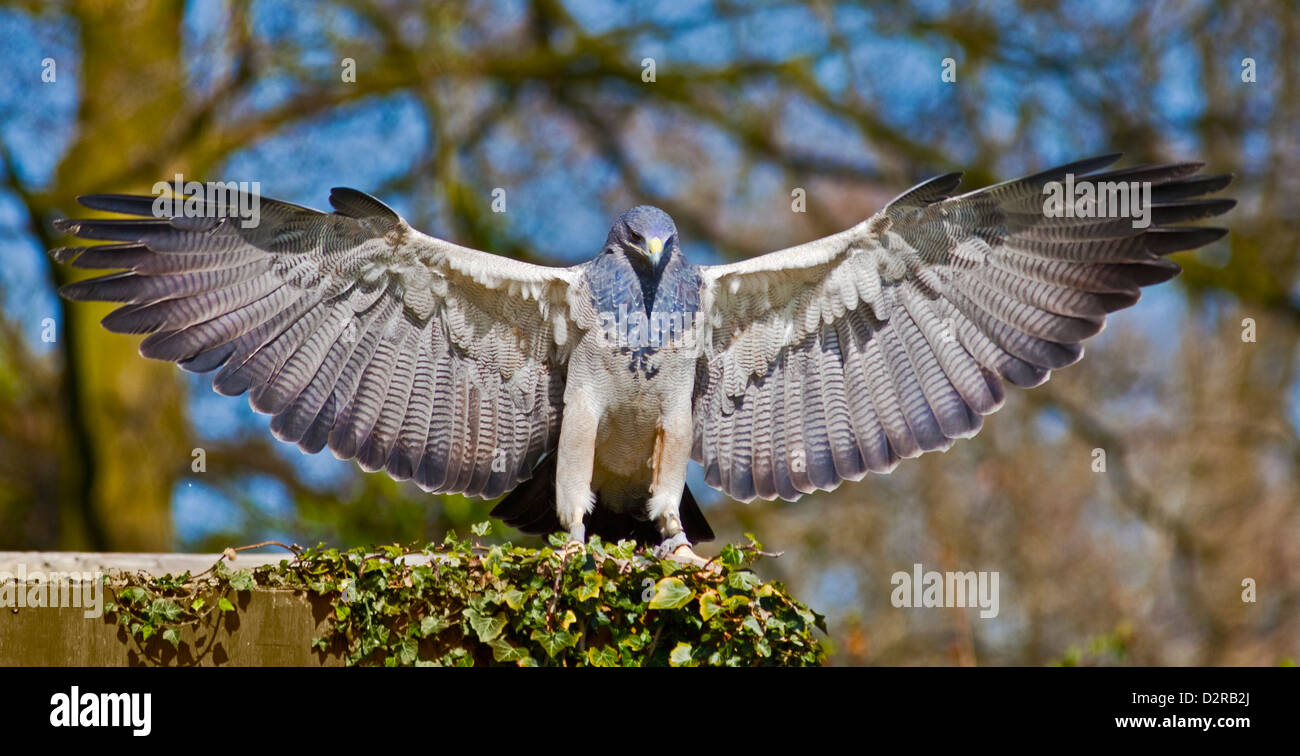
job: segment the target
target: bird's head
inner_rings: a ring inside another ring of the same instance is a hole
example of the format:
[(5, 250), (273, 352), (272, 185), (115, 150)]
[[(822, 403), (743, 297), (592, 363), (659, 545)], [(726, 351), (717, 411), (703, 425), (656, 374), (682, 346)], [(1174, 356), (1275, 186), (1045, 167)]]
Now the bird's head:
[(607, 244), (625, 253), (633, 260), (641, 259), (647, 261), (652, 269), (659, 270), (661, 260), (666, 261), (677, 247), (677, 232), (674, 222), (668, 214), (658, 208), (643, 205), (632, 208), (619, 216), (611, 229)]

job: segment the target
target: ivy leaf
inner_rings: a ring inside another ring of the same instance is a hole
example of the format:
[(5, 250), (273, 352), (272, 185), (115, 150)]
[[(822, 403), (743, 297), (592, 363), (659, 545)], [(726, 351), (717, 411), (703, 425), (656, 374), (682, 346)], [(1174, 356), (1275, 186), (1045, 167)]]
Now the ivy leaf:
[(482, 537), (487, 535), (491, 531), (492, 525), (490, 521), (482, 521), (471, 526), (471, 530), (474, 535)]
[(529, 658), (529, 654), (525, 648), (514, 646), (503, 638), (497, 638), (487, 644), (493, 649), (493, 657), (495, 661), (504, 663), (507, 662), (514, 662), (519, 663)]
[(586, 654), (588, 663), (592, 666), (599, 667), (613, 667), (618, 665), (618, 653), (615, 647), (609, 646), (602, 646), (600, 647), (589, 647)]
[(648, 642), (648, 638), (646, 634), (639, 633), (630, 635), (618, 641), (618, 645), (634, 652), (639, 651), (646, 646)]
[(674, 648), (670, 655), (669, 660), (670, 666), (674, 667), (689, 666), (696, 666), (692, 661), (692, 648), (691, 644), (684, 642), (679, 642)]
[(163, 638), (173, 646), (173, 648), (178, 648), (180, 641), (179, 634), (176, 628), (168, 628), (163, 633)]
[(142, 588), (134, 587), (128, 587), (120, 591), (118, 595), (119, 599), (127, 603), (135, 603), (142, 600), (147, 597), (147, 593)]
[(694, 596), (693, 592), (677, 577), (668, 577), (660, 580), (655, 587), (655, 593), (649, 604), (650, 609), (676, 609), (684, 606), (691, 601)]
[(202, 609), (206, 604), (206, 600), (201, 597), (195, 599), (191, 604), (191, 610), (198, 611)]
[(721, 606), (718, 602), (718, 596), (714, 591), (710, 591), (700, 596), (700, 615), (703, 620), (708, 621), (721, 610)]
[(720, 555), (720, 560), (725, 566), (734, 567), (744, 564), (745, 559), (744, 552), (732, 544), (727, 544), (722, 549)]
[(525, 594), (521, 591), (512, 587), (503, 594), (503, 598), (508, 607), (513, 610), (519, 610), (523, 605), (525, 598)]
[(759, 586), (762, 582), (755, 573), (746, 570), (734, 572), (728, 576), (727, 583), (730, 587), (748, 592), (751, 592)]
[(723, 602), (724, 607), (728, 610), (733, 610), (740, 607), (747, 606), (750, 602), (750, 598), (743, 594), (735, 594), (727, 597)]
[(481, 642), (487, 643), (499, 636), (506, 624), (505, 617), (500, 614), (488, 615), (472, 608), (466, 608), (463, 613), (466, 619)]
[(224, 597), (221, 597), (218, 602), (219, 611), (226, 612), (234, 611), (235, 609), (234, 605), (229, 600)]
[(418, 642), (413, 638), (408, 637), (403, 639), (399, 645), (397, 657), (399, 662), (404, 665), (410, 665), (414, 664), (418, 657)]
[(421, 636), (426, 638), (433, 637), (447, 628), (450, 624), (445, 617), (439, 614), (431, 614), (426, 616), (421, 620), (420, 627)]
[(229, 584), (235, 591), (244, 592), (252, 591), (255, 587), (256, 583), (251, 570), (241, 570), (232, 574), (229, 579)]
[(154, 624), (165, 624), (175, 622), (179, 617), (182, 610), (180, 606), (173, 600), (168, 598), (157, 599), (152, 602), (148, 611), (149, 621)]
[(539, 628), (533, 631), (529, 638), (539, 643), (546, 652), (550, 658), (554, 659), (556, 655), (565, 649), (576, 644), (579, 636), (562, 630), (551, 633)]

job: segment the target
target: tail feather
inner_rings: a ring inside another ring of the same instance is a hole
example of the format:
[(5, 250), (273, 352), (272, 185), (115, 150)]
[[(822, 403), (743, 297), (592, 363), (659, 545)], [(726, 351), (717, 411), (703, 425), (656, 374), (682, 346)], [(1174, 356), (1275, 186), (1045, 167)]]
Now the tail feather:
[(688, 539), (693, 543), (705, 542), (714, 540), (715, 535), (688, 486), (684, 486), (679, 511), (683, 527)]
[[(513, 490), (492, 510), (491, 515), (526, 533), (533, 534), (547, 534), (564, 530), (556, 512), (555, 482), (557, 455), (553, 453), (547, 455), (534, 469), (532, 477)], [(663, 540), (653, 523), (603, 507), (598, 496), (595, 506), (584, 522), (588, 534), (594, 534), (607, 541), (630, 539), (649, 545), (657, 545)], [(684, 487), (679, 512), (684, 530), (691, 543), (697, 543), (713, 540), (715, 536), (689, 489)]]

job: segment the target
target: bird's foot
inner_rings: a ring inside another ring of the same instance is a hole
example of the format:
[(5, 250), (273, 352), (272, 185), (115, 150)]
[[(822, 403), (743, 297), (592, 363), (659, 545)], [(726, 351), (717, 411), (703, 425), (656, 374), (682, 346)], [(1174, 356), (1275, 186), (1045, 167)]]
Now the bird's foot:
[(699, 568), (703, 568), (709, 565), (710, 561), (695, 553), (692, 548), (684, 533), (679, 534), (663, 541), (655, 550), (656, 557), (663, 559), (667, 559)]

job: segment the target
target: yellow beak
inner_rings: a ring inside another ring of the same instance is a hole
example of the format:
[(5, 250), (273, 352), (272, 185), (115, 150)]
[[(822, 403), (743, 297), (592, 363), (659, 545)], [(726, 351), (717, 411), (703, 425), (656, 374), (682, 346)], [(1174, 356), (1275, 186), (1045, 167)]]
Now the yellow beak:
[(663, 241), (658, 237), (653, 237), (648, 240), (648, 249), (652, 262), (657, 263), (664, 246)]

